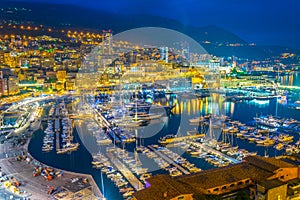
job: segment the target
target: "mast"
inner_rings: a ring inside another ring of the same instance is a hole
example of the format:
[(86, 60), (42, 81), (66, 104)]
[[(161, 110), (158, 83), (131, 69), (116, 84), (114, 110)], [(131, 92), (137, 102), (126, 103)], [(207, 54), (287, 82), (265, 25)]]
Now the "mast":
[(210, 136), (209, 135), (209, 139), (213, 139), (213, 135), (212, 126), (212, 120), (211, 119), (212, 115), (210, 118), (209, 130), (210, 128), (209, 132)]
[(103, 177), (103, 173), (100, 169), (101, 179), (101, 184), (102, 188), (103, 198), (105, 195), (104, 184)]

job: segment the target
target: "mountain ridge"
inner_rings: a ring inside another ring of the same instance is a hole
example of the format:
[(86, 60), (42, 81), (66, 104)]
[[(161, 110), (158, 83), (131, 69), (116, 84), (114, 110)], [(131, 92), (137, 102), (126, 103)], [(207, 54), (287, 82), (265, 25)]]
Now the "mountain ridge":
[[(41, 23), (46, 25), (60, 27), (66, 27), (66, 23), (72, 25), (67, 27), (97, 29), (95, 30), (108, 29), (112, 29), (116, 33), (135, 28), (146, 27), (160, 27), (172, 29), (183, 33), (189, 36), (198, 42), (211, 54), (218, 56), (235, 56), (252, 59), (257, 58), (263, 58), (276, 56), (279, 53), (289, 52), (299, 54), (299, 51), (288, 47), (276, 47), (276, 50), (270, 50), (273, 46), (262, 46), (258, 45), (254, 46), (249, 46), (247, 42), (235, 34), (221, 27), (210, 25), (203, 27), (187, 26), (175, 20), (156, 16), (146, 15), (129, 15), (113, 13), (99, 10), (76, 6), (74, 5), (41, 3), (19, 2), (4, 1), (0, 5), (1, 8), (5, 8), (2, 14), (1, 20), (30, 21), (39, 24)], [(4, 11), (10, 7), (18, 7), (30, 9), (32, 11), (11, 11), (14, 13), (8, 13)], [(237, 47), (233, 47), (229, 44), (241, 44)]]

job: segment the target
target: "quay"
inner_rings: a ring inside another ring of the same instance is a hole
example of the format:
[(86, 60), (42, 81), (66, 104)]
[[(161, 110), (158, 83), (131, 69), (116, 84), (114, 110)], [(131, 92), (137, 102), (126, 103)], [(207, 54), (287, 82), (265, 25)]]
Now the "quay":
[(166, 155), (163, 154), (154, 148), (152, 146), (148, 145), (148, 148), (154, 152), (170, 164), (174, 165), (174, 166), (185, 174), (190, 174), (190, 172), (189, 172), (181, 166), (176, 163), (170, 158)]
[(143, 184), (136, 178), (133, 174), (120, 160), (113, 156), (113, 154), (109, 152), (107, 152), (107, 156), (109, 157), (111, 161), (124, 176), (132, 186), (133, 187), (134, 187), (136, 191), (138, 191), (144, 188)]
[(242, 162), (238, 160), (226, 155), (227, 154), (223, 154), (223, 153), (205, 145), (200, 143), (193, 142), (192, 144), (203, 149), (207, 152), (210, 152), (216, 155), (218, 155), (225, 158), (231, 162), (235, 164), (238, 163)]
[(64, 174), (60, 177), (57, 177), (50, 181), (48, 181), (42, 176), (33, 177), (32, 172), (34, 170), (34, 166), (35, 160), (29, 163), (26, 161), (18, 161), (13, 157), (8, 158), (0, 160), (0, 164), (3, 172), (9, 177), (13, 177), (17, 179), (21, 184), (20, 189), (27, 192), (21, 196), (26, 197), (32, 199), (53, 199), (52, 195), (47, 194), (47, 191), (49, 191), (49, 187), (58, 188), (67, 186), (70, 180), (76, 178), (87, 178), (92, 188), (93, 195), (88, 197), (93, 200), (100, 199), (104, 199), (103, 195), (94, 181), (91, 175), (82, 174), (70, 172), (62, 170)]
[(55, 132), (59, 132), (60, 130), (59, 118), (55, 118)]

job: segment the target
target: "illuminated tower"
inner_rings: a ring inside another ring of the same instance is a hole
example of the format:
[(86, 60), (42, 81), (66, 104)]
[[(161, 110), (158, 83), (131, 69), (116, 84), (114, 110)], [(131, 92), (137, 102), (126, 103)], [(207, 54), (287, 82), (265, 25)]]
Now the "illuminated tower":
[(161, 47), (160, 52), (161, 56), (160, 54), (160, 59), (165, 61), (165, 63), (168, 63), (168, 47)]
[(181, 45), (181, 53), (183, 57), (189, 61), (190, 59), (189, 45), (190, 44), (186, 42), (182, 42)]
[(112, 31), (110, 30), (102, 30), (102, 54), (107, 55), (111, 55), (112, 53)]

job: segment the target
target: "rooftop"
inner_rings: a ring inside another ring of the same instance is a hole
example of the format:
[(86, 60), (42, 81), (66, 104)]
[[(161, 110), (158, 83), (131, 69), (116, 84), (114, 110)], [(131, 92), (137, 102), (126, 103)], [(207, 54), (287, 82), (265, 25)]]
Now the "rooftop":
[(249, 163), (244, 162), (238, 164), (232, 165), (227, 167), (211, 169), (212, 170), (207, 170), (200, 172), (196, 174), (185, 176), (179, 178), (180, 181), (191, 185), (192, 187), (199, 188), (207, 189), (212, 188), (223, 185), (228, 184), (242, 180), (248, 179), (249, 178), (256, 181), (260, 181), (272, 176), (272, 173), (266, 171), (255, 167), (249, 164)]
[(288, 183), (285, 183), (281, 181), (280, 181), (277, 179), (273, 179), (271, 180), (267, 180), (259, 183), (258, 185), (262, 186), (266, 189), (264, 190), (267, 190), (281, 186), (286, 184)]
[(273, 158), (268, 158), (257, 156), (250, 156), (245, 158), (245, 160), (251, 164), (257, 167), (265, 170), (271, 172), (273, 172), (280, 168), (288, 168), (295, 167), (295, 166), (289, 163), (279, 159)]
[(149, 182), (151, 186), (150, 187), (140, 191), (138, 191), (133, 195), (139, 200), (165, 200), (173, 198), (178, 196), (182, 194), (192, 194), (194, 193), (194, 189), (188, 185), (184, 184), (179, 181), (177, 181), (168, 175), (157, 175), (153, 177), (152, 177), (147, 180), (147, 182)]
[[(182, 194), (205, 194), (207, 189), (218, 187), (243, 180), (250, 179), (255, 182), (258, 183), (267, 189), (277, 187), (286, 183), (284, 183), (278, 180), (266, 180), (270, 177), (274, 175), (274, 171), (280, 168), (288, 168), (296, 166), (282, 160), (271, 158), (265, 158), (257, 156), (251, 156), (246, 158), (244, 162), (224, 167), (206, 170), (195, 174), (185, 175), (179, 177), (173, 178), (168, 175), (157, 175), (147, 180), (151, 185), (151, 186), (143, 190), (137, 192), (133, 195), (139, 200), (161, 200), (174, 198)], [(246, 185), (242, 185), (241, 187), (246, 187), (250, 184)]]

